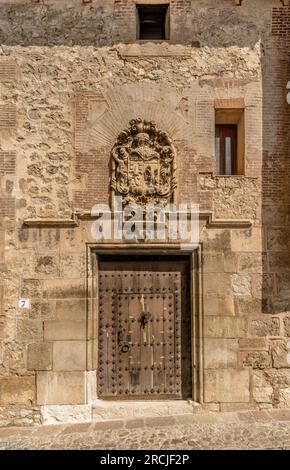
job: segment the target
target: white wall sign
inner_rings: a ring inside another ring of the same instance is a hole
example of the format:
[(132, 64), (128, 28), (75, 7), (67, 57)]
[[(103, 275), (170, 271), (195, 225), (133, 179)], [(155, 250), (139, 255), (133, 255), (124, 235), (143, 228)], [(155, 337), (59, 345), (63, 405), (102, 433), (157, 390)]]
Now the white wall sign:
[(30, 300), (28, 299), (20, 299), (19, 302), (19, 308), (24, 309), (28, 309), (30, 306)]

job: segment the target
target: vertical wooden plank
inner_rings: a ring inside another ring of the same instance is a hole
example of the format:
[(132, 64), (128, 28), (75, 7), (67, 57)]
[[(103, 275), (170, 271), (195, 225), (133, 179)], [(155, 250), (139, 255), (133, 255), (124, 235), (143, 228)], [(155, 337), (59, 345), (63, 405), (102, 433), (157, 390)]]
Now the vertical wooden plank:
[(181, 358), (182, 354), (181, 331), (181, 315), (182, 317), (181, 306), (182, 302), (181, 301), (181, 272), (175, 274), (175, 283), (177, 279), (178, 287), (172, 295), (171, 300), (171, 304), (174, 309), (175, 315), (174, 313), (175, 321), (174, 325), (175, 353), (175, 363), (174, 386), (175, 394), (181, 398), (181, 386), (182, 362)]
[(153, 325), (153, 341), (154, 345), (153, 368), (153, 372), (154, 392), (157, 397), (161, 394), (163, 390), (165, 385), (164, 368), (163, 345), (164, 338), (163, 331), (164, 327), (163, 318), (163, 301), (162, 297), (158, 294), (153, 293), (152, 296), (152, 311), (154, 312)]
[(135, 292), (130, 294), (129, 310), (130, 332), (132, 338), (131, 353), (131, 357), (129, 365), (130, 387), (130, 393), (134, 396), (140, 395), (142, 393), (141, 389), (140, 376), (141, 365), (140, 350), (140, 325), (138, 321), (139, 316), (141, 312), (140, 297), (137, 292), (137, 276), (134, 275), (134, 279), (133, 283)]

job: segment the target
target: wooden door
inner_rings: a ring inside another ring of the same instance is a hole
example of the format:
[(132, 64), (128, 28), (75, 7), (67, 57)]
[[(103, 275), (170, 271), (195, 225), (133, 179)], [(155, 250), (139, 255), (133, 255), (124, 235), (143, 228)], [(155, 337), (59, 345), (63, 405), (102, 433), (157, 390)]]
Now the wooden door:
[(108, 257), (99, 259), (99, 339), (98, 396), (103, 398), (144, 399), (162, 399), (167, 398), (178, 399), (191, 397), (191, 321), (189, 271), (188, 259), (177, 257), (168, 259), (152, 257), (127, 257)]

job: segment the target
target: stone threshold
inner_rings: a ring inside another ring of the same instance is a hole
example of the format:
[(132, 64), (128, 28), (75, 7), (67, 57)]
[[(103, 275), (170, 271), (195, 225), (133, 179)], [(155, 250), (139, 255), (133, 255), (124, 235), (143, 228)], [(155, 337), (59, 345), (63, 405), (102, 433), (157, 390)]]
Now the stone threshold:
[(41, 406), (42, 423), (46, 425), (65, 423), (97, 422), (101, 421), (121, 419), (128, 419), (152, 417), (160, 417), (191, 414), (201, 409), (201, 405), (191, 400), (175, 400), (159, 401), (155, 400), (139, 401), (111, 401), (96, 399), (93, 403), (85, 405), (45, 405)]
[(30, 427), (12, 427), (0, 428), (0, 441), (9, 438), (21, 439), (26, 438), (37, 438), (49, 436), (57, 437), (63, 435), (90, 432), (100, 432), (121, 429), (154, 428), (167, 427), (179, 425), (200, 425), (239, 423), (251, 423), (290, 422), (290, 409), (274, 409), (272, 410), (240, 411), (241, 412), (214, 412), (210, 411), (206, 412), (202, 411), (197, 413), (185, 414), (170, 416), (107, 420), (95, 422), (68, 424), (50, 425), (41, 425)]
[(98, 400), (92, 404), (92, 415), (93, 421), (122, 418), (123, 419), (146, 417), (150, 416), (154, 417), (179, 415), (184, 414), (191, 414), (198, 409), (201, 409), (201, 405), (191, 400), (168, 400), (164, 401), (160, 400), (127, 401), (120, 401)]

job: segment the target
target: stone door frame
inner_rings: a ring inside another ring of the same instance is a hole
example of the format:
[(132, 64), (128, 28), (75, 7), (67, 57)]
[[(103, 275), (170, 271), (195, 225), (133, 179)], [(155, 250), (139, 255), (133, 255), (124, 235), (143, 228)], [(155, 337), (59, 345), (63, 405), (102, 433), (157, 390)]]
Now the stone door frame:
[(134, 244), (102, 243), (97, 244), (87, 243), (87, 277), (86, 281), (87, 295), (87, 370), (90, 376), (94, 374), (95, 380), (89, 380), (87, 384), (87, 403), (100, 399), (97, 395), (97, 386), (96, 382), (97, 378), (98, 356), (98, 306), (99, 302), (98, 295), (98, 256), (112, 254), (117, 256), (122, 254), (135, 255), (150, 255), (155, 254), (161, 257), (170, 255), (177, 256), (179, 255), (188, 256), (190, 262), (191, 310), (192, 327), (191, 336), (192, 366), (192, 399), (194, 402), (203, 403), (203, 324), (201, 268), (201, 259), (202, 245), (198, 245), (196, 249), (192, 251), (181, 250), (179, 244)]

